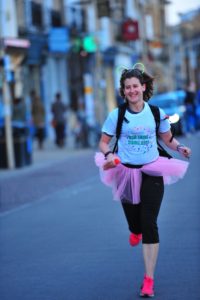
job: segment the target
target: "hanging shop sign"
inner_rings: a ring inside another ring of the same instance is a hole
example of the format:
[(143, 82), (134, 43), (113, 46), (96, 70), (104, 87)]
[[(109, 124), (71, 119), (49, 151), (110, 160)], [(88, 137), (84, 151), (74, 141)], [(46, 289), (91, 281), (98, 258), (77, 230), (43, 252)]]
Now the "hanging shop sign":
[(125, 21), (124, 22), (122, 25), (122, 37), (124, 41), (134, 41), (139, 39), (139, 34), (138, 21), (132, 20), (133, 19), (129, 19)]
[(163, 50), (164, 46), (162, 42), (160, 41), (155, 40), (153, 41), (149, 41), (148, 45), (150, 53), (155, 57), (156, 57), (160, 56)]

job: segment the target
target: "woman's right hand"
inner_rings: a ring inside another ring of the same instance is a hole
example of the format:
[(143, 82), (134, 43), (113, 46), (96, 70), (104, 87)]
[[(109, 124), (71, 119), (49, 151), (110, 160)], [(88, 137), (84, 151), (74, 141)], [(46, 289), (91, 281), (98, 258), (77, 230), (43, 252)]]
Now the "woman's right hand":
[(107, 157), (106, 161), (103, 167), (104, 170), (107, 170), (111, 168), (115, 168), (118, 164), (119, 162), (120, 164), (120, 160), (118, 156), (112, 153), (110, 153)]
[(112, 151), (110, 151), (109, 144), (112, 138), (112, 136), (108, 136), (107, 134), (102, 133), (101, 138), (99, 143), (99, 147), (102, 152), (102, 153), (106, 154), (106, 159), (103, 168), (104, 170), (108, 170), (108, 169), (116, 167), (116, 166), (120, 161), (119, 157), (115, 154), (112, 153)]

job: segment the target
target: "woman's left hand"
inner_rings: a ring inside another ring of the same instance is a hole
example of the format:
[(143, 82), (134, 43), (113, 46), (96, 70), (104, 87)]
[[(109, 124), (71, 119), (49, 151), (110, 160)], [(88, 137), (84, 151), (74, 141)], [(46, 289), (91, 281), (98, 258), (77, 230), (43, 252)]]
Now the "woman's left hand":
[(189, 160), (191, 153), (191, 149), (183, 145), (184, 146), (179, 146), (177, 149), (180, 154), (186, 158), (188, 158)]

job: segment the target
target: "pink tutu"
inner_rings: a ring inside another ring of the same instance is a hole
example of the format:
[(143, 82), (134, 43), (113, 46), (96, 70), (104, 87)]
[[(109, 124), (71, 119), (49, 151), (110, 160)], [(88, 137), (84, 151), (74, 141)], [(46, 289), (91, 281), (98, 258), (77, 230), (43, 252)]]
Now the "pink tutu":
[(169, 159), (165, 157), (159, 157), (156, 161), (144, 165), (140, 168), (129, 168), (123, 165), (124, 164), (119, 164), (115, 167), (107, 170), (103, 170), (103, 165), (105, 164), (105, 160), (104, 156), (101, 152), (97, 152), (95, 156), (95, 163), (99, 168), (101, 181), (106, 185), (112, 187), (113, 194), (114, 200), (118, 200), (125, 199), (130, 202), (137, 205), (140, 201), (140, 190), (142, 179), (142, 173), (153, 176), (162, 176), (165, 184), (172, 184), (183, 178), (187, 170), (189, 163), (185, 161), (176, 159), (173, 158)]

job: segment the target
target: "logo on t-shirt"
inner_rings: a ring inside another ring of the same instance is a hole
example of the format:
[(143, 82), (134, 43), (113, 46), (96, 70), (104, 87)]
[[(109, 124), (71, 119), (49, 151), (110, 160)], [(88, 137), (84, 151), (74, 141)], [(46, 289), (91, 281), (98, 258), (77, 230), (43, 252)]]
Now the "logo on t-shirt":
[(129, 149), (132, 153), (141, 153), (143, 154), (148, 152), (153, 145), (153, 141), (152, 140), (154, 132), (151, 128), (141, 126), (139, 127), (135, 127), (128, 131), (127, 134), (126, 138), (127, 140), (127, 145)]

